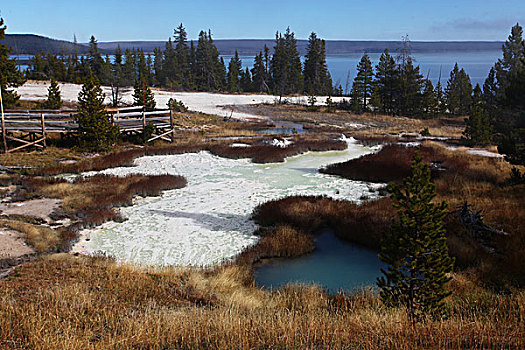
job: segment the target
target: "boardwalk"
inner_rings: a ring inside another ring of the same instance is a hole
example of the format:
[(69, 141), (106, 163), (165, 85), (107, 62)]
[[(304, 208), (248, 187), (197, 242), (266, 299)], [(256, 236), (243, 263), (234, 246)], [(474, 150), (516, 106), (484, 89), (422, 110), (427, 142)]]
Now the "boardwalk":
[[(75, 121), (76, 110), (9, 110), (2, 114), (2, 120), (1, 124), (4, 152), (12, 152), (30, 146), (42, 148), (46, 147), (47, 135), (51, 133), (67, 134), (77, 132), (78, 125)], [(173, 113), (168, 109), (147, 109), (143, 107), (127, 107), (107, 111), (111, 114), (113, 124), (118, 125), (121, 133), (125, 134), (136, 133), (143, 133), (148, 125), (153, 125), (159, 133), (151, 135), (147, 142), (160, 139), (172, 142), (174, 137)], [(12, 148), (8, 146), (14, 142), (19, 144)]]

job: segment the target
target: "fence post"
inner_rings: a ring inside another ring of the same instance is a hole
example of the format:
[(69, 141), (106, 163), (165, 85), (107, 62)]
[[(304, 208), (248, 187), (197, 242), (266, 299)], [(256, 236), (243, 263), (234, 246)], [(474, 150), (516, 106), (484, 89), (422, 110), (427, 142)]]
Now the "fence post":
[(142, 108), (142, 119), (143, 135), (144, 141), (146, 144), (146, 118), (145, 111), (146, 107), (144, 105)]
[(175, 142), (174, 141), (175, 135), (174, 127), (173, 112), (172, 108), (170, 108), (170, 109), (170, 119), (171, 137), (171, 143)]
[(6, 153), (8, 152), (7, 145), (6, 137), (5, 120), (3, 105), (2, 94), (2, 90), (0, 86), (0, 102), (1, 116), (1, 120), (2, 134), (3, 140), (4, 152)]
[(45, 118), (43, 113), (41, 113), (41, 125), (42, 131), (43, 145), (45, 149), (47, 147), (46, 136), (45, 122)]

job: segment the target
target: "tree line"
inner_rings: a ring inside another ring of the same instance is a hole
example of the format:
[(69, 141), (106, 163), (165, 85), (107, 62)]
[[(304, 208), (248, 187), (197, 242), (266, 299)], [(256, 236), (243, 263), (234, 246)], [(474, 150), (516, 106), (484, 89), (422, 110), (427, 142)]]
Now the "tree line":
[[(291, 94), (326, 95), (343, 95), (341, 86), (334, 87), (327, 68), (325, 42), (314, 33), (310, 34), (304, 65), (301, 61), (294, 33), (289, 28), (283, 33), (277, 32), (273, 52), (266, 46), (255, 56), (253, 67), (243, 70), (237, 51), (226, 66), (213, 41), (211, 32), (201, 31), (196, 45), (187, 39), (186, 31), (181, 23), (174, 31), (174, 40), (169, 39), (163, 50), (157, 48), (151, 56), (138, 49), (116, 49), (113, 60), (101, 54), (95, 38), (91, 37), (88, 54), (61, 56), (42, 53), (33, 58), (30, 68), (23, 74), (9, 56), (10, 48), (0, 43), (0, 83), (4, 105), (8, 108), (15, 105), (18, 97), (10, 88), (20, 86), (27, 79), (54, 79), (60, 81), (80, 83), (93, 75), (101, 84), (112, 86), (111, 98), (115, 106), (120, 103), (123, 87), (134, 86), (136, 103), (153, 107), (154, 99), (149, 86), (157, 86), (179, 90), (196, 91), (263, 92), (282, 96)], [(428, 78), (424, 78), (410, 53), (409, 37), (404, 38), (401, 52), (395, 57), (386, 49), (377, 64), (374, 68), (366, 52), (357, 66), (357, 73), (348, 99), (338, 104), (338, 108), (348, 109), (357, 113), (370, 112), (413, 117), (433, 117), (445, 115), (466, 116), (465, 140), (472, 145), (498, 144), (500, 152), (506, 154), (508, 160), (517, 164), (525, 164), (525, 46), (522, 27), (516, 23), (502, 48), (503, 54), (490, 71), (483, 85), (473, 87), (468, 74), (456, 64), (444, 87), (440, 79), (435, 87)], [(5, 24), (0, 18), (0, 39), (5, 36)]]
[(283, 33), (277, 32), (273, 55), (266, 45), (255, 58), (252, 68), (243, 69), (237, 50), (227, 66), (214, 43), (211, 31), (200, 31), (196, 45), (192, 41), (188, 41), (185, 27), (181, 24), (174, 31), (174, 36), (167, 41), (164, 50), (156, 48), (152, 54), (147, 54), (141, 49), (127, 49), (123, 52), (119, 45), (116, 49), (112, 60), (109, 55), (103, 56), (98, 48), (97, 41), (93, 35), (90, 40), (89, 49), (86, 55), (57, 55), (45, 53), (35, 55), (26, 73), (27, 79), (44, 80), (55, 79), (59, 81), (81, 83), (92, 72), (101, 83), (115, 88), (135, 85), (137, 81), (143, 81), (148, 85), (184, 91), (262, 92), (282, 95), (300, 93), (323, 95), (330, 95), (333, 91), (331, 76), (327, 69), (325, 42), (314, 33), (310, 35), (304, 67), (301, 61), (294, 33), (289, 28)]
[(467, 115), (471, 109), (473, 89), (470, 78), (466, 72), (456, 63), (444, 88), (441, 83), (441, 77), (435, 87), (430, 79), (424, 78), (410, 53), (408, 37), (403, 37), (403, 45), (400, 54), (395, 57), (391, 55), (387, 48), (380, 57), (379, 62), (374, 68), (367, 53), (363, 55), (357, 66), (357, 74), (353, 82), (349, 107), (356, 112), (367, 112), (372, 111), (386, 114), (419, 117), (431, 117), (445, 114), (458, 115)]

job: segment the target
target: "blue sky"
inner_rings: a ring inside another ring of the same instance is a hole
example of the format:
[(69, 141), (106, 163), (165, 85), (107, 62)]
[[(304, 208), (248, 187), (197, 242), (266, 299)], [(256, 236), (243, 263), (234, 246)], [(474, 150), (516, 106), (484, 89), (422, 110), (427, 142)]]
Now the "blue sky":
[(86, 42), (92, 34), (100, 41), (165, 40), (173, 34), (173, 28), (182, 22), (186, 28), (190, 38), (196, 38), (201, 29), (211, 28), (215, 39), (248, 38), (272, 38), (277, 30), (284, 31), (288, 25), (298, 38), (307, 38), (310, 32), (315, 31), (321, 37), (327, 39), (370, 40), (398, 40), (403, 34), (409, 34), (410, 40), (505, 40), (516, 21), (525, 26), (525, 0), (490, 1), (486, 0), (422, 0), (418, 1), (408, 0), (327, 0), (323, 1), (303, 0), (262, 0), (254, 1), (226, 0), (222, 1), (202, 0), (173, 1), (163, 0), (122, 1), (102, 0), (79, 1), (39, 0), (5, 0), (0, 6), (0, 13), (8, 26), (7, 33), (33, 33), (60, 39), (72, 40), (74, 33), (80, 42)]

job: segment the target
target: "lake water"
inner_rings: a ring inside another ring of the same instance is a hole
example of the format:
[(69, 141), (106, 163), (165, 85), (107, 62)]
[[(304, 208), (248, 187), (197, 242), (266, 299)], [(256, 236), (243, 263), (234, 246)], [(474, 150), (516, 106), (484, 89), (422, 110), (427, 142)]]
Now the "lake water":
[(256, 267), (254, 271), (254, 278), (257, 285), (269, 289), (275, 289), (289, 283), (316, 284), (324, 287), (328, 292), (335, 293), (339, 291), (351, 292), (361, 289), (366, 286), (375, 286), (376, 278), (381, 275), (380, 268), (384, 267), (377, 257), (377, 252), (340, 240), (332, 232), (324, 232), (315, 239), (316, 247), (315, 251), (310, 254), (295, 259), (273, 259)]
[[(490, 69), (501, 55), (501, 50), (493, 50), (489, 51), (454, 51), (422, 53), (414, 53), (415, 63), (420, 66), (421, 74), (430, 78), (435, 85), (439, 79), (441, 71), (441, 81), (444, 86), (455, 63), (464, 68), (469, 75), (474, 86), (478, 83), (482, 85), (488, 74)], [(361, 53), (348, 53), (350, 54), (327, 55), (327, 64), (333, 80), (334, 84), (340, 84), (345, 90), (347, 79), (349, 82), (348, 89), (350, 89), (353, 80), (356, 74), (356, 67), (362, 55)], [(240, 56), (243, 64), (243, 69), (252, 68), (254, 60), (254, 56)], [(374, 66), (378, 63), (381, 53), (371, 53), (369, 55)], [(223, 55), (226, 65), (232, 56)], [(22, 60), (26, 61), (31, 56), (19, 56)], [(22, 70), (28, 69), (26, 65), (21, 65)]]
[[(441, 70), (441, 81), (443, 86), (446, 86), (446, 82), (455, 63), (464, 68), (469, 75), (474, 86), (478, 83), (482, 85), (488, 74), (491, 68), (497, 60), (502, 55), (500, 50), (493, 50), (489, 51), (479, 51), (475, 52), (457, 51), (422, 53), (415, 53), (412, 55), (415, 59), (415, 64), (420, 66), (420, 72), (431, 79), (434, 85), (438, 82)], [(356, 67), (362, 56), (362, 53), (351, 53), (349, 54), (327, 55), (327, 64), (333, 80), (334, 84), (341, 84), (344, 90), (346, 87), (347, 77), (349, 82), (348, 89), (350, 89), (356, 74)], [(250, 68), (253, 64), (254, 56), (240, 56), (243, 64), (243, 69)], [(379, 61), (381, 53), (371, 53), (369, 55), (374, 67)], [(226, 64), (232, 56), (224, 56)]]

